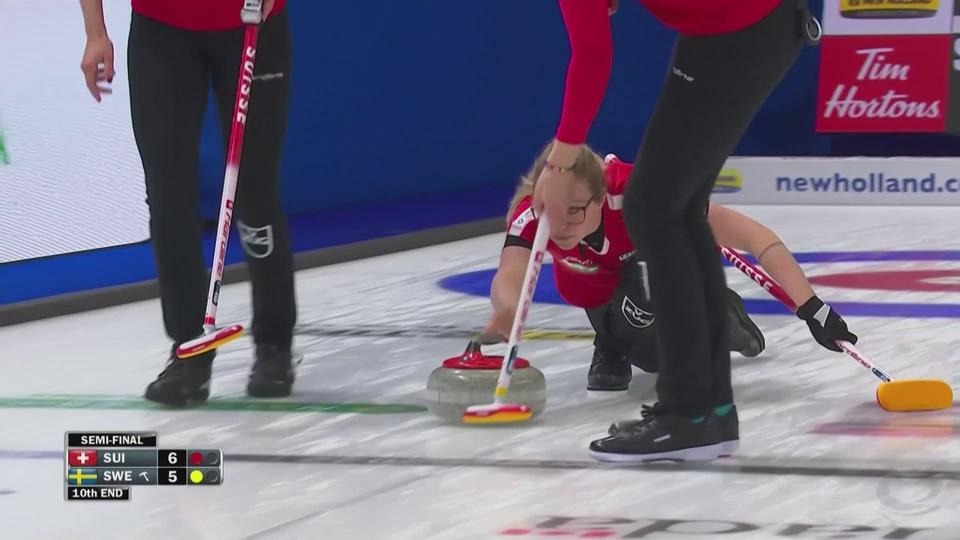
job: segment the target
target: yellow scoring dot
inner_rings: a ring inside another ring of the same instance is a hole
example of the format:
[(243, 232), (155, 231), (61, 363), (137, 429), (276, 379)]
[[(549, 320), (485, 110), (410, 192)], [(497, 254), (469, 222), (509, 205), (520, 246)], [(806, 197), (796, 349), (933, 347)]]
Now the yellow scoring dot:
[(203, 479), (203, 475), (202, 471), (198, 470), (193, 470), (190, 474), (190, 478), (191, 482), (195, 483), (201, 483)]

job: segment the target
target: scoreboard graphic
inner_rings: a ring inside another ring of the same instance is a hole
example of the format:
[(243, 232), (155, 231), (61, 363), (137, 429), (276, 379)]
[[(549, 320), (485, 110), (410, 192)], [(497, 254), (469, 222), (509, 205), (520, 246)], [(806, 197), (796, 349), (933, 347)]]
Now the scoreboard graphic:
[(160, 449), (157, 432), (66, 432), (64, 444), (64, 463), (66, 488), (65, 497), (67, 501), (88, 500), (125, 501), (131, 499), (131, 486), (164, 486), (171, 485), (202, 486), (221, 485), (223, 481), (223, 454), (221, 449), (186, 448)]

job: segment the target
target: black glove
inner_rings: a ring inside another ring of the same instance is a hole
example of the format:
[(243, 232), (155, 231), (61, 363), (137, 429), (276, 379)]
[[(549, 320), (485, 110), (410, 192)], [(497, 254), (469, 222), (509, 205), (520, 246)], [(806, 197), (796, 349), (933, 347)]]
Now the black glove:
[(796, 314), (800, 319), (805, 321), (816, 341), (824, 347), (832, 351), (839, 352), (844, 352), (836, 343), (836, 341), (846, 341), (856, 345), (858, 339), (856, 335), (849, 331), (845, 322), (836, 311), (817, 297), (813, 297), (797, 310)]

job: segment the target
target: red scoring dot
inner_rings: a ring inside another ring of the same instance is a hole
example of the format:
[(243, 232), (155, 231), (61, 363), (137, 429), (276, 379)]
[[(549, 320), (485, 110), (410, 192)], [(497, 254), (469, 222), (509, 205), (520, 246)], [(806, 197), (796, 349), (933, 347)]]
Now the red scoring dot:
[(189, 459), (191, 465), (196, 466), (201, 465), (203, 461), (203, 455), (199, 452), (192, 452)]

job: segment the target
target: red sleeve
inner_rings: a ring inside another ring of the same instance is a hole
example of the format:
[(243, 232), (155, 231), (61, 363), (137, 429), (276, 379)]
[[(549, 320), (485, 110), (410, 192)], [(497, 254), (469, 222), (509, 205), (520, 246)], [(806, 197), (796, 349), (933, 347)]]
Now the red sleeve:
[(577, 144), (585, 142), (590, 128), (598, 112), (605, 94), (612, 66), (613, 50), (607, 0), (558, 0), (569, 37), (571, 52), (567, 73), (562, 114), (556, 137), (562, 142)]
[(534, 217), (531, 202), (531, 197), (527, 195), (518, 205), (511, 218), (508, 228), (505, 246), (515, 245), (532, 249), (533, 242), (536, 234), (537, 224), (537, 219)]
[(632, 172), (633, 164), (624, 162), (613, 154), (607, 154), (604, 159), (605, 166), (604, 171), (605, 178), (607, 185), (608, 201), (618, 196), (622, 197), (625, 192), (627, 184)]

